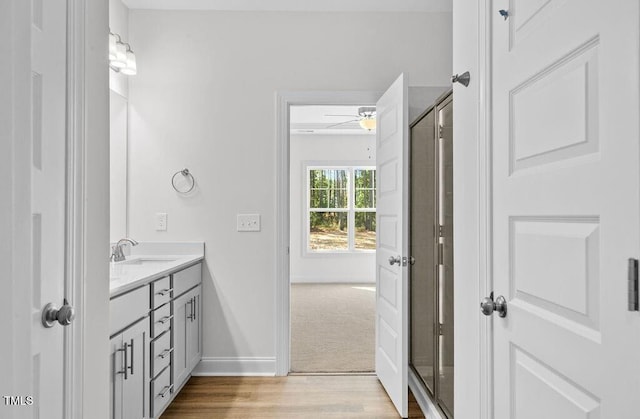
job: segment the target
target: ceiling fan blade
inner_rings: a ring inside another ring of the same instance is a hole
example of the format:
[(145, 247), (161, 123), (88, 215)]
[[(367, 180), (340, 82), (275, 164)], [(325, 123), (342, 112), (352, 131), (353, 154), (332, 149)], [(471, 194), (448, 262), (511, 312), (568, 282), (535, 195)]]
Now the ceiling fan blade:
[(323, 116), (330, 117), (351, 117), (358, 118), (361, 116), (357, 115), (340, 115), (330, 114), (326, 114)]
[(330, 125), (326, 127), (327, 129), (330, 128), (346, 124), (359, 121), (359, 119), (354, 119), (356, 120), (352, 120), (343, 122), (336, 124)]

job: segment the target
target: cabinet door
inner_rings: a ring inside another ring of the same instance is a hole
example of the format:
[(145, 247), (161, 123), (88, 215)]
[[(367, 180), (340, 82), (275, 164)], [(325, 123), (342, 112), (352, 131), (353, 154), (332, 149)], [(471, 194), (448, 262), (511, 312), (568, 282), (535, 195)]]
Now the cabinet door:
[(201, 312), (201, 285), (200, 285), (188, 294), (192, 295), (193, 313), (192, 318), (187, 323), (187, 366), (189, 374), (201, 360), (201, 331), (202, 327)]
[(127, 375), (121, 374), (122, 378), (122, 411), (123, 419), (145, 419), (149, 417), (148, 389), (147, 369), (149, 326), (150, 325), (146, 318), (122, 333), (122, 342), (123, 348), (126, 352), (127, 362), (125, 366), (127, 370)]
[(174, 325), (173, 333), (174, 339), (173, 343), (174, 347), (172, 368), (174, 380), (174, 388), (178, 389), (182, 384), (189, 374), (187, 358), (187, 331), (193, 311), (192, 307), (193, 303), (193, 297), (191, 293), (187, 293), (173, 301)]
[(124, 366), (124, 354), (121, 350), (123, 347), (122, 333), (111, 338), (110, 343), (110, 363), (111, 367), (110, 382), (110, 396), (111, 406), (110, 404), (111, 413), (109, 417), (113, 419), (123, 419), (122, 408), (122, 390)]

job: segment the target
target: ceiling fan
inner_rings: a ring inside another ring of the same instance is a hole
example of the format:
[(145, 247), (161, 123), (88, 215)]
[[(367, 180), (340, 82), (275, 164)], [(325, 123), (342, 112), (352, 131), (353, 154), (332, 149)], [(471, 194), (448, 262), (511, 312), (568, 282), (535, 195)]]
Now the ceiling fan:
[(357, 118), (347, 121), (346, 121), (328, 126), (327, 128), (330, 128), (354, 122), (358, 122), (361, 128), (370, 131), (376, 128), (376, 107), (368, 106), (363, 107), (358, 107), (358, 115), (324, 115), (330, 117), (348, 117)]

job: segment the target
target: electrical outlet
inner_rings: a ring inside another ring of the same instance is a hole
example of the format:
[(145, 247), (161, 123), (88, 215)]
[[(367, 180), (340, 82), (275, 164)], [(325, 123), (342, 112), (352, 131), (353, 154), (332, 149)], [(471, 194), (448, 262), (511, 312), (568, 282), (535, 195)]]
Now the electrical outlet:
[(156, 231), (166, 231), (167, 229), (167, 213), (156, 213)]
[(258, 214), (237, 214), (237, 231), (242, 232), (256, 232), (261, 230), (260, 215)]

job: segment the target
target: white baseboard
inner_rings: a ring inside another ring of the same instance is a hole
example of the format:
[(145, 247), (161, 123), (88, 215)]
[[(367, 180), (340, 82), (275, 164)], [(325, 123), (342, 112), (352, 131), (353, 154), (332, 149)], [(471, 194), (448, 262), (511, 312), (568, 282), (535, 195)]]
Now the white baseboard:
[(433, 419), (446, 419), (435, 405), (429, 396), (413, 370), (409, 367), (409, 378), (408, 376), (409, 387), (417, 402), (426, 418)]
[(203, 357), (192, 373), (193, 376), (275, 376), (276, 362), (275, 357), (248, 357), (244, 358), (222, 357)]
[(372, 277), (344, 277), (322, 276), (314, 277), (316, 276), (295, 276), (291, 275), (291, 283), (325, 283), (329, 284), (346, 283), (369, 284), (375, 284), (375, 277), (372, 281)]

